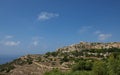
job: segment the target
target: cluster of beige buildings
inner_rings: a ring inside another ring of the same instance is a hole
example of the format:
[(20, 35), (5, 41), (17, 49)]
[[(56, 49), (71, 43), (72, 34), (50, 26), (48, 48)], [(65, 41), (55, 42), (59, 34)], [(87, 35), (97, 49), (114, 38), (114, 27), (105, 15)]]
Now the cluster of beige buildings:
[(77, 50), (77, 51), (89, 49), (103, 49), (116, 48), (120, 48), (120, 42), (115, 42), (105, 43), (93, 42), (95, 43), (83, 42), (78, 43), (80, 44), (76, 44), (69, 46), (68, 46), (61, 48), (57, 49), (57, 51), (65, 52), (69, 52)]

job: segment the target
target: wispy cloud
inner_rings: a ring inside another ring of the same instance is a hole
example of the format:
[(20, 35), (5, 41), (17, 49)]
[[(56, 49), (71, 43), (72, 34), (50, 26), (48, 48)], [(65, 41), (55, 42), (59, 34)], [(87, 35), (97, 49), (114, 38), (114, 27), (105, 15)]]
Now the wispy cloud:
[(14, 37), (15, 36), (9, 35), (8, 35), (4, 37), (6, 38), (4, 39), (10, 39)]
[(80, 28), (79, 33), (83, 33), (88, 31), (93, 27), (91, 26), (84, 26)]
[(59, 16), (59, 14), (57, 13), (53, 13), (45, 12), (41, 12), (38, 16), (38, 20), (41, 21), (43, 21), (51, 19)]
[(36, 40), (31, 43), (35, 46), (38, 46), (39, 42), (40, 41)]
[(111, 35), (113, 34), (99, 34), (98, 37), (98, 39), (102, 41), (107, 39), (113, 36)]
[(103, 41), (108, 39), (113, 36), (111, 35), (113, 34), (108, 33), (110, 34), (106, 33), (101, 32), (103, 31), (98, 30), (94, 32), (95, 36), (96, 34), (98, 38), (98, 40)]
[(10, 35), (8, 35), (4, 37), (0, 42), (1, 45), (8, 46), (17, 46), (22, 42), (18, 41), (14, 41), (14, 36)]
[(8, 46), (18, 46), (20, 43), (20, 41), (6, 41), (2, 43), (5, 45)]
[(102, 32), (98, 30), (93, 33), (95, 34), (100, 34)]
[(31, 46), (36, 47), (39, 45), (40, 45), (40, 40), (44, 39), (42, 38), (44, 37), (40, 37), (36, 36), (38, 37), (33, 37), (32, 39)]

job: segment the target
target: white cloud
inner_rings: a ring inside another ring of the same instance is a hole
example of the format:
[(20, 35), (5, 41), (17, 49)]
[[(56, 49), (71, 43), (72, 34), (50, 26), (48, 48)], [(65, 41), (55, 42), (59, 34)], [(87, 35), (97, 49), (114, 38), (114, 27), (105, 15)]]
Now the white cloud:
[(44, 38), (42, 37), (37, 36), (32, 38), (31, 46), (36, 47), (39, 45), (40, 45), (40, 40), (42, 40)]
[(96, 34), (100, 34), (102, 32), (98, 30), (98, 31), (93, 32)]
[(98, 37), (98, 39), (102, 41), (103, 40), (105, 40), (113, 36), (111, 35), (113, 34), (99, 34)]
[(4, 39), (10, 39), (14, 37), (15, 36), (9, 35), (8, 35), (4, 37), (6, 38)]
[(18, 46), (20, 43), (20, 41), (6, 41), (2, 43), (5, 45), (8, 46)]
[(18, 41), (16, 41), (10, 40), (14, 38), (14, 36), (10, 35), (6, 35), (1, 41), (0, 39), (0, 44), (6, 46), (17, 46), (22, 42)]
[(107, 34), (100, 32), (102, 31), (98, 30), (93, 33), (95, 34), (98, 36), (98, 40), (103, 41), (108, 39), (113, 36), (111, 35), (113, 34), (109, 34), (105, 33)]
[(83, 33), (89, 31), (90, 28), (91, 30), (92, 26), (84, 26), (80, 28), (79, 33)]
[(33, 45), (36, 46), (38, 46), (39, 42), (40, 41), (36, 40), (34, 42), (33, 40)]
[(41, 12), (38, 17), (38, 20), (42, 21), (51, 19), (55, 17), (58, 17), (60, 15), (56, 13), (43, 12)]

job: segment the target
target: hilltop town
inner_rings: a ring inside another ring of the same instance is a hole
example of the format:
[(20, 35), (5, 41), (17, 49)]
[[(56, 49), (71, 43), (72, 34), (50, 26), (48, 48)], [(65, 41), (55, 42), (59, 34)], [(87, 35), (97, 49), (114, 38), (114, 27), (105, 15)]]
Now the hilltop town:
[(120, 42), (113, 42), (107, 43), (93, 42), (94, 43), (86, 42), (80, 42), (79, 44), (75, 44), (61, 48), (57, 49), (57, 51), (68, 52), (77, 50), (78, 51), (88, 49), (103, 49), (116, 48), (120, 48)]

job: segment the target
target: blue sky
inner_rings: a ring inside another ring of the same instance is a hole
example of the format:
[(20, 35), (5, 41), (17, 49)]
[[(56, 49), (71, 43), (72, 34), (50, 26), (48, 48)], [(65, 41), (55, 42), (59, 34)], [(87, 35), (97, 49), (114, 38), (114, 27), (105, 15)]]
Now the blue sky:
[(120, 28), (120, 0), (0, 0), (0, 51), (1, 49), (0, 55), (6, 55), (14, 54), (12, 55), (29, 54), (37, 54), (44, 53), (48, 51), (53, 51), (57, 49), (55, 48), (58, 48), (76, 43), (79, 43), (80, 41), (93, 42), (112, 42), (116, 41), (119, 42), (120, 34), (119, 36)]

